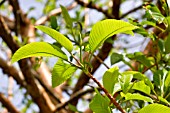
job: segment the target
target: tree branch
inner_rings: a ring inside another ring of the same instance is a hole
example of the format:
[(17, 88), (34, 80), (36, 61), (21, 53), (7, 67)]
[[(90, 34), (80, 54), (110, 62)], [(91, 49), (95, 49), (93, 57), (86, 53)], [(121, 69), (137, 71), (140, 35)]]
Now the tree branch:
[(17, 69), (6, 62), (8, 61), (3, 60), (0, 56), (0, 68), (2, 68), (3, 72), (9, 76), (13, 77), (19, 85), (23, 86), (24, 87), (27, 85), (21, 72), (17, 70), (15, 70)]
[[(111, 14), (107, 11), (109, 10), (104, 10), (100, 7), (94, 4), (91, 3), (93, 2), (87, 3), (86, 3), (81, 0), (75, 0), (79, 5), (89, 8), (94, 9), (102, 13), (108, 18), (115, 18), (114, 15)], [(119, 1), (120, 0), (118, 0), (118, 1)]]
[[(61, 8), (58, 8), (53, 10), (47, 15), (42, 17), (35, 22), (35, 25), (41, 25), (45, 24), (45, 22), (49, 20), (51, 16), (53, 16), (57, 15), (61, 13)], [(68, 5), (67, 10), (70, 10), (77, 6), (77, 3), (75, 2), (73, 3), (69, 6)]]
[(109, 99), (110, 99), (111, 103), (113, 103), (117, 109), (123, 113), (125, 113), (125, 112), (119, 104), (114, 97), (110, 94), (109, 93), (103, 86), (96, 78), (94, 78), (92, 74), (88, 72), (87, 75), (89, 77), (100, 87), (103, 92), (104, 90), (104, 92)]
[[(31, 73), (31, 68), (26, 59), (22, 59), (24, 60), (19, 61), (19, 65), (27, 83), (27, 84), (26, 88), (29, 93), (32, 97), (35, 102), (39, 106), (40, 110), (40, 112), (45, 113), (49, 112), (48, 113), (52, 112), (53, 107), (53, 103), (52, 105), (49, 98), (46, 94), (45, 96), (45, 92), (41, 92), (43, 91), (42, 89), (40, 90), (38, 86), (40, 86), (38, 82), (35, 82), (35, 79), (32, 72)], [(8, 28), (4, 21), (2, 17), (0, 15), (0, 31), (2, 31), (2, 33), (0, 35), (5, 42), (12, 51), (13, 54), (19, 47), (15, 41), (14, 41), (9, 29)], [(50, 101), (50, 105), (49, 103)]]
[(120, 18), (124, 18), (125, 17), (131, 13), (132, 13), (142, 8), (143, 5), (141, 5), (131, 10), (124, 14), (120, 16)]
[(55, 111), (54, 109), (54, 113), (63, 108), (71, 102), (75, 100), (88, 93), (90, 93), (94, 92), (94, 89), (90, 89), (83, 91), (84, 90), (80, 90), (73, 95), (72, 95), (70, 99), (64, 103), (57, 105)]
[(15, 108), (17, 107), (14, 107), (12, 103), (6, 98), (5, 97), (1, 92), (0, 94), (0, 100), (4, 106), (8, 109), (9, 112), (14, 113), (21, 113)]

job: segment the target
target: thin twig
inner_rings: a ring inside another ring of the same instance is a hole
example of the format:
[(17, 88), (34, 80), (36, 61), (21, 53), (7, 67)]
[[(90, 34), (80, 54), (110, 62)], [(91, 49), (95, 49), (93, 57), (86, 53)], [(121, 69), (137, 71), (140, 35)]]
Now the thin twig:
[(56, 110), (55, 108), (54, 113), (63, 108), (67, 105), (72, 101), (73, 101), (78, 98), (79, 98), (84, 95), (88, 93), (94, 92), (94, 89), (89, 89), (84, 91), (82, 90), (77, 91), (79, 92), (73, 93), (75, 94), (71, 96), (69, 100), (64, 103), (57, 105)]
[(148, 70), (155, 66), (156, 66), (156, 62), (155, 64), (150, 66), (151, 67), (146, 68), (141, 72), (144, 73)]
[(131, 10), (124, 14), (120, 16), (120, 18), (124, 18), (125, 17), (131, 13), (135, 12), (137, 10), (141, 9), (143, 5), (141, 5)]
[(88, 72), (88, 73), (85, 74), (92, 79), (104, 92), (110, 100), (115, 106), (117, 109), (123, 113), (125, 113), (125, 112), (119, 104), (114, 97), (110, 94), (109, 93), (103, 86), (96, 78), (94, 78), (92, 74)]
[(93, 2), (86, 3), (81, 0), (75, 0), (78, 4), (87, 8), (95, 9), (96, 10), (102, 13), (108, 18), (114, 18), (114, 16), (107, 11), (109, 10), (105, 10), (98, 6), (94, 4), (91, 3)]
[[(54, 16), (61, 13), (61, 8), (58, 8), (53, 10), (47, 15), (42, 17), (35, 22), (35, 25), (41, 25), (45, 24), (46, 20), (47, 22), (51, 16)], [(70, 10), (77, 6), (77, 3), (75, 2), (70, 5), (71, 6), (66, 7), (68, 11), (69, 10)]]
[(17, 107), (13, 106), (13, 105), (1, 92), (0, 94), (0, 100), (5, 107), (7, 108), (9, 112), (14, 113), (21, 113), (15, 108)]
[(104, 62), (101, 58), (93, 54), (94, 57), (102, 64), (108, 69), (109, 69), (109, 66), (105, 63)]

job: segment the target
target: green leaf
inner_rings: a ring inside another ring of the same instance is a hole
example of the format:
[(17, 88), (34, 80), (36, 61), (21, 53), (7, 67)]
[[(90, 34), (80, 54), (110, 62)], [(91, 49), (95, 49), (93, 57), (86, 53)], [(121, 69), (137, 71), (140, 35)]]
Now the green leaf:
[(170, 85), (170, 71), (169, 71), (166, 77), (165, 82), (165, 86), (167, 89)]
[(143, 53), (139, 52), (135, 52), (134, 55), (135, 55), (135, 59), (139, 62), (146, 66), (146, 67), (150, 67), (151, 65), (151, 61), (148, 59), (146, 57)]
[(160, 96), (158, 96), (159, 101), (164, 104), (170, 106), (170, 103), (164, 98)]
[(131, 31), (137, 28), (137, 27), (131, 24), (121, 20), (109, 19), (107, 19), (96, 23), (92, 28), (91, 32), (90, 33), (89, 43), (90, 47), (92, 53), (95, 52), (95, 51), (99, 46), (103, 44), (106, 39), (116, 34), (121, 33), (133, 33), (128, 31)]
[(98, 113), (111, 113), (111, 111), (109, 107), (110, 102), (108, 98), (104, 96), (102, 96), (96, 89), (96, 93), (97, 93), (92, 100), (89, 105), (90, 108), (93, 112)]
[(44, 26), (40, 26), (42, 25), (34, 27), (36, 28), (47, 34), (60, 43), (64, 48), (70, 52), (73, 50), (73, 46), (70, 40), (63, 35), (57, 31), (51, 28)]
[(59, 26), (58, 25), (57, 21), (56, 16), (51, 16), (50, 19), (50, 23), (52, 28), (56, 30), (57, 30)]
[(169, 107), (159, 104), (155, 103), (156, 104), (150, 104), (146, 106), (140, 110), (139, 111), (138, 113), (169, 113), (170, 109)]
[(60, 5), (60, 9), (61, 7), (63, 17), (68, 27), (71, 28), (73, 27), (73, 21), (70, 16), (67, 10), (64, 6)]
[(57, 63), (55, 65), (52, 72), (52, 87), (55, 87), (59, 85), (65, 81), (69, 78), (70, 78), (72, 74), (76, 71), (77, 68), (65, 63), (60, 59), (59, 59)]
[(135, 82), (132, 88), (133, 89), (140, 91), (148, 95), (150, 95), (150, 87), (145, 84), (144, 81), (140, 81), (136, 83)]
[(167, 39), (165, 41), (165, 51), (167, 54), (170, 53), (170, 44), (169, 46), (170, 42), (170, 33), (168, 33)]
[(151, 81), (143, 74), (139, 72), (135, 71), (126, 71), (121, 74), (128, 75), (128, 74), (132, 75), (134, 79), (140, 80), (144, 80), (144, 81), (146, 84), (147, 85), (153, 90), (154, 90), (154, 87)]
[(147, 17), (150, 21), (152, 19), (159, 23), (162, 23), (163, 22), (165, 18), (161, 13), (157, 6), (153, 4), (150, 4), (146, 6), (146, 11)]
[(115, 83), (119, 82), (118, 81), (119, 71), (118, 67), (113, 67), (115, 68), (111, 68), (107, 70), (104, 74), (103, 79), (102, 78), (103, 82), (104, 88), (106, 88), (109, 93), (112, 94), (113, 92), (114, 87)]
[(120, 84), (123, 91), (125, 94), (129, 89), (128, 88), (130, 84), (133, 77), (134, 76), (130, 74), (126, 74), (122, 73), (122, 75), (119, 79)]
[[(125, 100), (141, 100), (153, 103), (153, 100), (150, 98), (137, 93), (131, 94), (132, 93), (127, 93), (125, 96)], [(150, 113), (149, 111), (148, 113)]]
[(118, 62), (123, 60), (123, 55), (121, 54), (116, 53), (112, 53), (111, 58), (111, 65), (112, 65)]
[(21, 59), (30, 57), (43, 56), (47, 56), (45, 57), (52, 56), (56, 56), (61, 58), (62, 59), (67, 60), (67, 56), (63, 53), (55, 49), (51, 44), (44, 42), (35, 42), (28, 44), (24, 46), (23, 46), (17, 50), (14, 54), (12, 58), (12, 61), (13, 63)]

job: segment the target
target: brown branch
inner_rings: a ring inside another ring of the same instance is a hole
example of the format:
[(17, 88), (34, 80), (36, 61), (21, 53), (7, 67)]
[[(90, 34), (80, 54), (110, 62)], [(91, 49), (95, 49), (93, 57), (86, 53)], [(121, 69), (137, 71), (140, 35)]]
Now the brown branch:
[(97, 56), (93, 54), (94, 59), (95, 58), (108, 69), (109, 69), (109, 66), (105, 63), (104, 62), (102, 59)]
[(61, 99), (60, 101), (58, 94), (57, 96), (56, 92), (54, 92), (54, 90), (50, 87), (48, 87), (50, 86), (46, 84), (48, 83), (43, 82), (43, 81), (39, 76), (35, 75), (36, 78), (44, 88), (47, 92), (48, 93), (53, 97), (53, 99), (57, 100), (60, 104), (61, 103)]
[[(53, 10), (47, 15), (42, 17), (35, 22), (35, 25), (40, 25), (45, 24), (45, 22), (49, 20), (51, 16), (53, 16), (57, 15), (61, 13), (61, 8), (58, 8)], [(70, 10), (77, 6), (77, 3), (75, 2), (70, 5), (71, 6), (66, 7), (68, 11), (69, 10)]]
[(15, 18), (15, 32), (17, 36), (20, 29), (20, 25), (22, 21), (23, 23), (22, 17), (23, 19), (23, 15), (21, 10), (19, 4), (18, 0), (9, 0), (9, 2), (13, 9), (13, 11)]
[(84, 90), (80, 90), (70, 97), (70, 99), (64, 103), (57, 105), (56, 110), (55, 108), (54, 113), (63, 108), (71, 102), (75, 100), (88, 93), (90, 93), (94, 92), (94, 89), (90, 89), (83, 91)]
[(0, 103), (1, 101), (3, 105), (7, 108), (9, 112), (14, 113), (21, 113), (15, 108), (17, 107), (14, 107), (12, 103), (1, 93), (0, 94)]
[(125, 112), (119, 104), (120, 103), (117, 103), (116, 99), (110, 94), (109, 93), (97, 79), (93, 77), (93, 75), (88, 72), (87, 75), (89, 77), (102, 89), (100, 90), (103, 90), (106, 95), (115, 106), (117, 109), (123, 113), (125, 113)]
[(20, 72), (14, 67), (7, 63), (7, 61), (3, 60), (0, 56), (0, 68), (2, 68), (3, 72), (9, 76), (13, 77), (19, 85), (23, 86), (24, 87), (27, 85), (24, 79), (22, 74), (20, 73), (22, 72)]
[[(39, 106), (40, 110), (40, 112), (45, 113), (49, 112), (48, 113), (52, 112), (53, 104), (48, 104), (50, 103), (49, 98), (45, 93), (46, 92), (42, 92), (42, 88), (41, 91), (38, 86), (40, 86), (38, 82), (36, 82), (32, 72), (31, 73), (31, 68), (26, 59), (22, 59), (24, 60), (19, 61), (19, 65), (27, 83), (27, 84), (26, 88), (29, 93), (32, 97), (35, 102)], [(2, 31), (2, 33), (0, 35), (5, 42), (12, 51), (13, 54), (19, 47), (15, 41), (14, 41), (10, 31), (4, 21), (2, 17), (0, 15), (0, 31)]]
[(120, 16), (120, 18), (124, 18), (125, 17), (131, 13), (132, 13), (142, 8), (143, 5), (141, 5), (131, 10)]
[[(100, 7), (96, 5), (91, 3), (90, 1), (90, 3), (86, 3), (81, 0), (75, 0), (78, 4), (84, 7), (85, 7), (89, 8), (94, 9), (102, 13), (108, 18), (115, 18), (113, 15), (108, 12), (108, 10), (104, 10)], [(120, 0), (118, 0), (118, 1), (119, 1)]]
[(112, 9), (112, 15), (114, 15), (115, 19), (119, 19), (119, 12), (121, 1), (122, 0), (112, 0), (113, 4)]
[[(97, 53), (97, 57), (101, 59), (103, 61), (108, 57), (109, 53), (110, 52), (112, 48), (112, 44), (110, 43), (105, 42), (102, 47), (98, 54)], [(82, 73), (79, 78), (73, 91), (73, 94), (79, 90), (80, 90), (88, 83), (89, 79), (88, 75), (87, 77), (85, 73)], [(119, 8), (121, 7), (116, 5), (120, 5), (120, 2), (116, 2), (117, 0), (112, 1), (117, 3), (113, 4), (112, 10), (116, 10), (117, 11), (112, 11), (112, 14), (108, 14), (112, 16), (111, 17), (111, 18), (116, 17), (116, 19), (119, 19)], [(95, 74), (94, 73), (98, 68), (101, 64), (100, 60), (99, 62), (95, 57), (93, 60), (92, 58), (91, 64), (93, 67), (93, 71), (92, 69), (91, 74)], [(70, 102), (74, 105), (76, 105), (78, 101), (78, 99), (73, 102)], [(86, 7), (90, 5), (91, 7), (90, 3), (89, 5), (87, 4), (86, 4), (82, 6), (86, 6)], [(116, 36), (113, 36), (112, 39), (115, 39)], [(79, 0), (75, 0), (79, 3), (78, 1), (81, 1)], [(110, 16), (108, 17), (109, 19), (110, 17)]]

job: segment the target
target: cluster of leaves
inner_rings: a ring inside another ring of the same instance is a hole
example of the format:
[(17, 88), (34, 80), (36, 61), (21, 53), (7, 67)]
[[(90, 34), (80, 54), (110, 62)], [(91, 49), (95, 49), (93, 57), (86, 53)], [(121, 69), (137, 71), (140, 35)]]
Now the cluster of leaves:
[[(104, 92), (107, 92), (115, 97), (117, 102), (119, 103), (122, 109), (128, 112), (132, 110), (132, 107), (136, 106), (136, 111), (140, 113), (148, 112), (152, 113), (164, 111), (164, 113), (168, 113), (170, 109), (166, 106), (170, 106), (169, 100), (170, 98), (169, 87), (170, 81), (169, 60), (170, 46), (168, 45), (170, 42), (170, 33), (169, 35), (170, 27), (170, 18), (168, 10), (167, 12), (168, 6), (165, 2), (162, 8), (166, 11), (166, 16), (162, 15), (160, 10), (153, 4), (145, 4), (146, 14), (147, 19), (140, 22), (138, 22), (131, 19), (129, 23), (121, 20), (109, 19), (104, 20), (96, 23), (92, 28), (90, 32), (88, 42), (83, 42), (84, 37), (86, 36), (82, 31), (82, 25), (77, 22), (75, 27), (73, 21), (65, 7), (61, 6), (63, 17), (65, 20), (67, 27), (70, 31), (73, 37), (67, 37), (57, 31), (58, 27), (55, 18), (51, 18), (51, 28), (44, 26), (36, 26), (36, 28), (47, 34), (51, 37), (56, 40), (56, 43), (52, 44), (45, 42), (36, 42), (28, 44), (22, 47), (14, 54), (12, 58), (12, 62), (15, 62), (19, 60), (24, 58), (42, 56), (49, 57), (53, 56), (59, 58), (53, 69), (52, 74), (52, 86), (55, 87), (67, 80), (77, 69), (81, 69), (85, 74), (90, 75), (89, 68), (93, 68), (91, 67), (90, 62), (92, 58), (95, 51), (103, 44), (105, 40), (114, 35), (121, 33), (133, 35), (133, 31), (146, 37), (150, 38), (155, 44), (158, 49), (156, 54), (154, 55), (147, 56), (140, 52), (133, 53), (124, 55), (116, 53), (112, 53), (111, 58), (111, 65), (121, 61), (131, 67), (132, 71), (126, 71), (120, 74), (118, 67), (113, 67), (107, 70), (104, 74), (102, 79), (103, 81)], [(96, 93), (89, 106), (94, 112), (99, 113), (111, 113), (113, 109), (119, 107), (114, 103), (113, 103), (107, 94), (102, 94), (95, 88)], [(166, 34), (166, 40), (164, 40), (154, 34), (149, 32), (143, 27), (150, 26), (160, 29), (163, 34)], [(130, 61), (135, 61), (139, 62), (138, 71), (135, 71), (132, 65), (127, 61), (127, 57)], [(153, 81), (147, 78), (143, 73), (147, 71), (147, 70), (151, 70), (153, 74)], [(85, 51), (90, 54), (87, 60), (83, 61), (82, 55)], [(74, 47), (78, 47), (80, 52), (73, 53)], [(166, 28), (165, 30), (158, 26), (162, 23)], [(66, 53), (63, 49), (67, 51), (67, 55)], [(100, 89), (103, 87), (99, 85)], [(76, 62), (75, 64), (74, 59)]]

